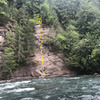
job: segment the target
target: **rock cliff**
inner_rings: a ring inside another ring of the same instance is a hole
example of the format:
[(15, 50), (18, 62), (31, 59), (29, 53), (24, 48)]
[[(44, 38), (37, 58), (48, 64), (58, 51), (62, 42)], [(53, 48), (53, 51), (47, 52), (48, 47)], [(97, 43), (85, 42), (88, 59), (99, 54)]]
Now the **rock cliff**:
[[(59, 50), (53, 51), (51, 46), (47, 43), (47, 39), (51, 37), (55, 39), (55, 33), (53, 28), (45, 28), (41, 27), (41, 38), (43, 41), (43, 47), (42, 49), (43, 53), (43, 57), (45, 72), (45, 76), (57, 76), (66, 75), (68, 76), (73, 75), (73, 71), (72, 73), (66, 66), (64, 60), (64, 56), (61, 50)], [(41, 44), (39, 36), (40, 32), (39, 34), (39, 27), (38, 25), (34, 28), (36, 29), (35, 36), (35, 55), (30, 57), (30, 58), (34, 64), (31, 64), (27, 66), (27, 65), (16, 69), (11, 75), (12, 78), (17, 77), (30, 77), (28, 76), (35, 77), (44, 77), (43, 74), (42, 66), (42, 62), (40, 61), (42, 61), (41, 57), (40, 46)], [(7, 27), (0, 27), (0, 54), (3, 50), (3, 45), (5, 38), (4, 38), (7, 32), (8, 31), (12, 29), (13, 27), (13, 25), (9, 23), (5, 26)], [(0, 64), (2, 63), (1, 59), (1, 55), (0, 58)]]

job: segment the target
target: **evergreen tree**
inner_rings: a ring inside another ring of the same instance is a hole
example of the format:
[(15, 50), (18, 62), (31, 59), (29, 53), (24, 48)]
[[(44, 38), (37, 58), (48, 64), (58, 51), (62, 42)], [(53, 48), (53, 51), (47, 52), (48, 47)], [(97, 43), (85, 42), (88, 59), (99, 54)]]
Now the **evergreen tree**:
[(6, 14), (7, 1), (5, 0), (0, 0), (0, 26), (2, 26), (6, 24), (8, 20), (7, 13)]
[(18, 66), (16, 62), (15, 48), (14, 44), (15, 46), (15, 37), (13, 33), (13, 31), (12, 33), (11, 31), (7, 33), (5, 44), (3, 56), (3, 66), (2, 64), (3, 68), (3, 76), (6, 77), (6, 74), (11, 74), (14, 69)]

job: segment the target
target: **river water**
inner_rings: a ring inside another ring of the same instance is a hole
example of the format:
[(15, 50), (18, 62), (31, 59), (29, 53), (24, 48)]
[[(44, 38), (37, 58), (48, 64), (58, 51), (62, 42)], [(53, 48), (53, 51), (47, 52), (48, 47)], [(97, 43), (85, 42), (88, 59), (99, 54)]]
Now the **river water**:
[(82, 76), (80, 77), (59, 77), (55, 78), (39, 79), (30, 80), (26, 81), (12, 82), (4, 83), (0, 84), (0, 100), (100, 100), (100, 77), (98, 76)]

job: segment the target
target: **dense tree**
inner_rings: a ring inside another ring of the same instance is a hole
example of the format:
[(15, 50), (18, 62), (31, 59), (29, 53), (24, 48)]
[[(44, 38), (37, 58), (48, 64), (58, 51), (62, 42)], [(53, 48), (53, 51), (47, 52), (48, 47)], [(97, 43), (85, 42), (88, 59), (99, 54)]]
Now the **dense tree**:
[[(55, 11), (56, 11), (59, 21), (64, 29), (65, 29), (65, 33), (61, 33), (57, 35), (57, 40), (55, 43), (59, 44), (60, 48), (64, 51), (65, 55), (66, 64), (67, 64), (72, 71), (72, 69), (75, 71), (79, 74), (92, 74), (97, 71), (98, 73), (97, 69), (99, 69), (100, 63), (100, 61), (98, 57), (100, 57), (99, 53), (100, 51), (100, 49), (98, 45), (100, 42), (100, 30), (99, 26), (100, 22), (100, 13), (98, 3), (99, 5), (98, 0), (94, 1), (85, 0), (66, 0), (68, 1), (62, 0), (63, 1), (59, 0), (57, 1), (55, 0), (55, 6), (53, 6)], [(74, 37), (75, 38), (75, 40), (77, 41), (74, 41)], [(78, 34), (73, 34), (76, 33)], [(75, 36), (77, 37), (76, 39)]]
[[(34, 35), (33, 33), (35, 32), (34, 28), (34, 24), (31, 24), (29, 21), (30, 17), (28, 16), (30, 16), (28, 12), (26, 11), (25, 6), (20, 7), (18, 8), (14, 8), (10, 3), (8, 9), (9, 10), (5, 9), (7, 10), (9, 19), (11, 20), (9, 21), (13, 21), (14, 25), (14, 28), (11, 30), (14, 32), (9, 32), (6, 36), (5, 46), (3, 56), (3, 70), (4, 74), (3, 75), (7, 74), (5, 73), (10, 74), (17, 66), (21, 67), (19, 66), (30, 63), (30, 61), (29, 56), (33, 54), (34, 54)], [(12, 2), (13, 4), (13, 1), (8, 1), (11, 3)], [(16, 4), (17, 7), (20, 4)]]
[(3, 70), (3, 76), (6, 77), (7, 77), (6, 74), (12, 73), (13, 69), (15, 69), (18, 65), (16, 61), (15, 50), (17, 49), (14, 47), (15, 43), (15, 36), (13, 32), (8, 32), (6, 36), (6, 40), (4, 49), (3, 58), (3, 66), (2, 64)]
[(5, 25), (7, 23), (8, 19), (6, 9), (7, 5), (7, 1), (5, 0), (0, 0), (0, 26)]
[(15, 31), (16, 35), (16, 41), (17, 39), (16, 43), (15, 47), (16, 45), (16, 49), (17, 61), (19, 65), (26, 64), (29, 62), (29, 58), (28, 58), (30, 54), (34, 54), (34, 40), (33, 31), (34, 33), (33, 28), (29, 22), (27, 22), (27, 24), (23, 26), (18, 26), (18, 24), (16, 24), (16, 30), (15, 28), (16, 33)]

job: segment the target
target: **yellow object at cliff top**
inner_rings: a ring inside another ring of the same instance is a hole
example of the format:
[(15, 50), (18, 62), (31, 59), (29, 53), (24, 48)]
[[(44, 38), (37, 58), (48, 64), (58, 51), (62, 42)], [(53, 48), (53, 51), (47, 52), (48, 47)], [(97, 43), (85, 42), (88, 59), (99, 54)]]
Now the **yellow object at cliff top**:
[(36, 23), (40, 25), (42, 23), (42, 19), (40, 18), (39, 17), (36, 21)]

